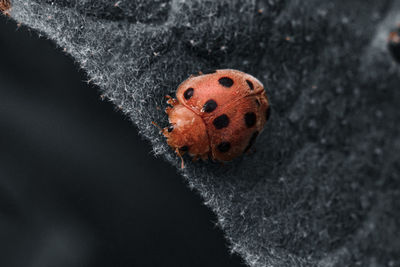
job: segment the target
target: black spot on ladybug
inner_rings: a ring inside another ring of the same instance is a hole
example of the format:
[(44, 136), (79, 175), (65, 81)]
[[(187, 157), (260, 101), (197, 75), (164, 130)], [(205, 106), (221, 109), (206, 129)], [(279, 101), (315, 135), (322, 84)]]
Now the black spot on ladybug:
[(253, 127), (256, 123), (256, 114), (253, 112), (249, 112), (245, 114), (244, 118), (246, 126), (249, 128)]
[(243, 153), (246, 153), (253, 145), (254, 144), (259, 133), (258, 131), (255, 131), (252, 135), (247, 146), (246, 147)]
[(224, 128), (228, 126), (230, 121), (228, 116), (225, 114), (219, 116), (213, 120), (213, 123), (216, 129), (220, 129)]
[(203, 71), (202, 72), (203, 75), (216, 73), (216, 70), (214, 69), (207, 69)]
[(396, 61), (400, 63), (400, 28), (390, 33), (388, 41), (388, 45), (389, 51), (390, 51), (392, 56)]
[(247, 83), (250, 89), (250, 90), (254, 90), (254, 86), (252, 82), (248, 80), (246, 80)]
[(217, 108), (218, 105), (217, 104), (213, 99), (208, 100), (206, 103), (205, 103), (203, 107), (203, 111), (209, 113), (213, 111)]
[(184, 97), (187, 101), (188, 100), (192, 97), (194, 93), (194, 89), (192, 88), (188, 88), (184, 93)]
[(261, 107), (259, 106), (261, 105), (259, 100), (257, 99), (255, 99), (255, 101), (257, 105), (257, 107)]
[(189, 150), (188, 146), (184, 146), (179, 149), (179, 150), (183, 152), (185, 152)]
[(266, 110), (266, 121), (268, 121), (269, 120), (271, 111), (270, 106), (268, 106)]
[(221, 143), (217, 145), (217, 149), (221, 152), (224, 153), (229, 151), (231, 147), (231, 144), (228, 142), (221, 142)]
[(233, 81), (231, 78), (227, 77), (223, 77), (218, 80), (218, 81), (222, 86), (227, 87), (228, 87), (228, 88), (232, 86), (234, 82)]
[(168, 126), (168, 130), (167, 128), (168, 132), (172, 132), (174, 128), (174, 127), (175, 126), (172, 125)]

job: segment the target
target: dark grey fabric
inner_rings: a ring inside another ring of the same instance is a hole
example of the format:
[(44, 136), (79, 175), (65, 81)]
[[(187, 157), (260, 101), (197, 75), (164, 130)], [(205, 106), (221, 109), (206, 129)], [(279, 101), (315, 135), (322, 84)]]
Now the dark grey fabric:
[(180, 162), (150, 121), (166, 124), (167, 117), (163, 110), (166, 106), (164, 96), (173, 93), (179, 84), (192, 73), (211, 68), (233, 68), (248, 72), (263, 81), (272, 105), (271, 119), (256, 143), (257, 152), (223, 165), (211, 162), (192, 163), (186, 158), (186, 168), (181, 171), (191, 186), (200, 192), (205, 202), (217, 215), (233, 252), (240, 253), (250, 266), (400, 266), (400, 202), (400, 163), (399, 112), (397, 108), (400, 98), (399, 86), (400, 76), (399, 66), (388, 53), (386, 37), (400, 19), (400, 3), (394, 0), (282, 1), (225, 0), (221, 1), (172, 0), (150, 1), (63, 0), (57, 1), (31, 0), (13, 0), (11, 16), (52, 39), (67, 53), (73, 56), (91, 78), (90, 82), (98, 84), (106, 99), (111, 101), (136, 124), (140, 133), (152, 142), (155, 155), (161, 155), (179, 168)]

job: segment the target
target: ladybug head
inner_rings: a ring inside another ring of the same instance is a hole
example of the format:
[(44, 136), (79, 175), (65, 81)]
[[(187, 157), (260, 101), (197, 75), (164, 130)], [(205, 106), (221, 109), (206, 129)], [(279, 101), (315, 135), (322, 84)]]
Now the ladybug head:
[(163, 133), (167, 140), (168, 145), (172, 147), (179, 154), (183, 154), (187, 152), (192, 155), (202, 155), (208, 153), (209, 149), (208, 135), (207, 134), (205, 125), (201, 117), (194, 113), (194, 112), (183, 105), (179, 104), (167, 111), (169, 118), (170, 126), (163, 128)]

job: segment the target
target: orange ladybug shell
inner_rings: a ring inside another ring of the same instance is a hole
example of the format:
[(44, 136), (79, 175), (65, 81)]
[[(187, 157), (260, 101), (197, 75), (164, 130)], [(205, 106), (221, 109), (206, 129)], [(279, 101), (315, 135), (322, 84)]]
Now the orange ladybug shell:
[(262, 130), (269, 114), (268, 103), (264, 92), (259, 95), (250, 95), (232, 103), (226, 105), (217, 112), (211, 116), (206, 116), (205, 121), (208, 133), (210, 139), (212, 158), (223, 161), (228, 161), (248, 151), (254, 143), (258, 135)]
[(264, 88), (261, 82), (252, 76), (240, 71), (227, 69), (225, 70), (216, 70), (214, 73), (191, 77), (179, 85), (176, 94), (178, 101), (194, 111), (195, 113), (199, 114), (203, 111), (205, 101), (212, 100), (218, 103), (216, 111), (228, 103), (232, 103), (239, 99), (249, 95), (256, 94), (263, 92)]
[[(184, 145), (186, 151), (193, 156), (198, 157), (205, 158), (205, 154), (213, 159), (221, 161), (228, 161), (248, 151), (255, 141), (258, 135), (262, 130), (269, 116), (269, 102), (261, 82), (252, 76), (240, 71), (229, 69), (223, 70), (217, 70), (213, 73), (196, 76), (192, 76), (179, 85), (176, 94), (177, 100), (171, 99), (173, 107), (166, 110), (170, 118), (170, 123), (174, 124), (180, 117), (176, 111), (183, 106), (191, 111), (192, 121), (196, 121), (197, 124), (203, 122), (205, 127), (205, 133), (197, 133), (196, 138), (192, 138), (192, 140), (200, 139), (209, 141), (206, 145), (204, 141), (198, 142), (194, 141), (188, 146)], [(185, 134), (183, 131), (180, 135), (170, 136), (165, 127), (164, 134), (168, 139), (168, 143), (173, 147), (183, 139), (190, 140), (186, 136), (193, 136), (193, 132)], [(186, 129), (193, 129), (192, 132), (199, 128), (192, 125)], [(179, 155), (179, 148), (175, 146), (177, 152)], [(202, 155), (197, 152), (202, 151)], [(199, 149), (200, 145), (204, 148)]]

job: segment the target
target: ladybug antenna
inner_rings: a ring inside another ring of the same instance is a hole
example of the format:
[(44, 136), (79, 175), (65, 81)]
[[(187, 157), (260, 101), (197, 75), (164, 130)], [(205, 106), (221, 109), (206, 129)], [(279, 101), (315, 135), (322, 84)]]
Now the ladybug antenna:
[(163, 132), (163, 130), (156, 122), (152, 121), (152, 124), (158, 128), (159, 128), (160, 132)]
[(181, 169), (184, 169), (184, 161), (182, 155), (181, 155), (179, 150), (177, 147), (175, 151), (176, 153), (180, 158), (181, 160)]

